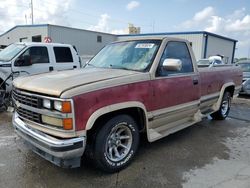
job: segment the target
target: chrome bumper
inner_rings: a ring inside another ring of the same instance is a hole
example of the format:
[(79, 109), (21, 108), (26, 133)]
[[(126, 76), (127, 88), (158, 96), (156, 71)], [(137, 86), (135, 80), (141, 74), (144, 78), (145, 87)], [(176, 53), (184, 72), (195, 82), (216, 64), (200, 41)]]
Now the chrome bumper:
[(86, 137), (81, 137), (66, 139), (59, 139), (46, 134), (28, 127), (25, 122), (24, 122), (19, 118), (16, 112), (13, 114), (13, 125), (17, 134), (24, 139), (30, 148), (36, 153), (47, 160), (58, 166), (66, 168), (74, 168), (80, 166), (81, 158), (84, 152), (86, 143)]

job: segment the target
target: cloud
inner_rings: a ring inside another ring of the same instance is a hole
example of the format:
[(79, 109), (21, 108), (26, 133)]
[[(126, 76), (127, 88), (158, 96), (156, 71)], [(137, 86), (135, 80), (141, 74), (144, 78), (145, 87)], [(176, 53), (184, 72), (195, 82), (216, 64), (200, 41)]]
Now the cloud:
[(119, 35), (123, 34), (127, 34), (129, 33), (125, 30), (127, 29), (115, 29), (110, 31), (112, 32), (110, 33)]
[(201, 11), (199, 12), (198, 12), (194, 15), (193, 20), (199, 22), (205, 20), (209, 17), (213, 15), (214, 15), (214, 8), (210, 6), (205, 8)]
[(194, 14), (194, 16), (188, 20), (187, 20), (176, 26), (176, 29), (181, 30), (203, 30), (211, 32), (232, 38), (238, 40), (237, 47), (238, 49), (235, 54), (241, 57), (247, 56), (250, 44), (250, 15), (244, 7), (239, 9), (234, 10), (231, 14), (229, 11), (228, 15), (222, 16), (217, 14), (214, 7), (209, 6)]
[(128, 3), (126, 7), (126, 9), (130, 11), (140, 6), (140, 3), (137, 1), (132, 1)]
[(218, 16), (211, 16), (211, 18), (207, 20), (208, 26), (209, 27), (204, 28), (205, 31), (212, 32), (219, 32), (224, 23), (222, 22), (225, 22), (224, 19)]
[(192, 19), (186, 21), (180, 24), (180, 27), (187, 29), (192, 28), (199, 25), (199, 24), (208, 19), (212, 16), (214, 15), (214, 8), (210, 6), (208, 7), (207, 7), (200, 11), (196, 13), (195, 14), (192, 18)]
[[(68, 18), (67, 12), (69, 8), (70, 4), (73, 0), (71, 0), (51, 1), (43, 0), (44, 1), (33, 0), (34, 18), (34, 22), (35, 24), (46, 23), (62, 25), (70, 25)], [(0, 18), (1, 16), (0, 23), (1, 27), (0, 28), (0, 33), (1, 33), (7, 30), (16, 25), (20, 25), (25, 24), (27, 19), (27, 24), (31, 24), (31, 18), (30, 1), (22, 0), (2, 0), (0, 6)]]
[(91, 25), (88, 29), (90, 30), (103, 32), (107, 32), (109, 31), (108, 22), (108, 21), (110, 17), (109, 15), (105, 13), (106, 14), (103, 14), (101, 15), (99, 20), (97, 24), (98, 25)]
[(225, 27), (227, 29), (225, 30), (232, 31), (246, 31), (248, 30), (249, 32), (250, 28), (250, 15), (248, 15), (244, 16), (242, 19), (238, 19), (233, 21)]
[(109, 22), (111, 18), (107, 13), (103, 14), (102, 14), (99, 19), (96, 25), (92, 25), (89, 27), (88, 28), (89, 30), (103, 32), (115, 34), (127, 34), (127, 33), (126, 29), (110, 29), (110, 24)]

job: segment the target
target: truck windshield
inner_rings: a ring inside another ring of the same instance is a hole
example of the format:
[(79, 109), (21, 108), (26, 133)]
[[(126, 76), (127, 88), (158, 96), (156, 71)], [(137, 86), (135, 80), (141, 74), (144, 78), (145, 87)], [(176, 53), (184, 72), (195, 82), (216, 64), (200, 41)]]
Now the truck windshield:
[(12, 44), (10, 45), (0, 52), (0, 61), (9, 61), (15, 57), (24, 47), (25, 49), (25, 45), (23, 44)]
[(107, 68), (121, 69), (139, 71), (144, 71), (150, 67), (158, 50), (161, 43), (161, 40), (142, 40), (138, 41), (131, 41), (119, 42), (108, 45), (101, 50), (89, 63), (88, 65), (96, 67)]

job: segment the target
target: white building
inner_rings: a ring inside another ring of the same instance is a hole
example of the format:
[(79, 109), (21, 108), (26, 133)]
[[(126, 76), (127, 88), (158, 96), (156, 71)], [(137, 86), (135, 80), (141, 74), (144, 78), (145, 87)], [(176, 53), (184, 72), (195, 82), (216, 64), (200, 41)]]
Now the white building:
[(107, 44), (117, 39), (116, 35), (105, 33), (86, 30), (67, 27), (47, 24), (40, 24), (38, 25), (18, 25), (7, 31), (0, 36), (0, 46), (6, 46), (12, 43), (17, 42), (27, 42), (25, 41), (34, 42), (45, 42), (46, 39), (48, 39), (55, 43), (62, 43), (74, 45), (78, 51), (80, 55), (87, 58), (94, 55), (102, 48)]
[(138, 37), (159, 36), (166, 36), (185, 39), (189, 41), (193, 49), (195, 56), (197, 60), (210, 57), (216, 55), (220, 55), (224, 56), (223, 61), (228, 64), (233, 63), (235, 50), (236, 46), (237, 40), (236, 40), (205, 31), (195, 31), (193, 32), (179, 32), (157, 33), (141, 34), (135, 35), (122, 35), (118, 36), (118, 40), (122, 40), (127, 39), (133, 37)]
[(66, 43), (74, 45), (77, 49), (79, 53), (82, 57), (87, 59), (92, 56), (96, 54), (102, 47), (109, 43), (117, 40), (121, 40), (133, 37), (158, 36), (168, 36), (186, 39), (189, 40), (192, 45), (196, 59), (206, 58), (213, 55), (224, 55), (224, 63), (232, 63), (234, 58), (234, 53), (237, 41), (229, 38), (212, 33), (207, 32), (203, 31), (187, 32), (163, 33), (138, 34), (122, 35), (118, 35), (73, 28), (61, 26), (46, 24), (40, 24), (38, 25), (20, 25), (16, 26), (11, 29), (0, 35), (0, 46), (6, 46), (14, 42), (30, 41), (39, 42), (44, 42), (44, 40), (50, 40), (57, 43)]

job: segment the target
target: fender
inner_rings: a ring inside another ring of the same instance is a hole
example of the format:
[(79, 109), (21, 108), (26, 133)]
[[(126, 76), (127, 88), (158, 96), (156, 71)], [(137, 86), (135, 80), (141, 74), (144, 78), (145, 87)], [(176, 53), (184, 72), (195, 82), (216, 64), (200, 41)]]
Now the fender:
[(107, 106), (101, 108), (95, 111), (90, 117), (87, 122), (85, 130), (90, 130), (93, 126), (97, 119), (103, 115), (104, 115), (111, 112), (115, 112), (115, 111), (134, 107), (139, 108), (143, 110), (145, 116), (146, 128), (148, 127), (148, 116), (147, 111), (143, 103), (135, 101), (128, 101), (130, 102), (126, 102), (114, 104)]
[(219, 98), (217, 102), (217, 104), (216, 102), (213, 106), (213, 110), (215, 111), (218, 111), (220, 107), (224, 93), (226, 89), (227, 88), (231, 86), (234, 86), (235, 88), (235, 83), (234, 82), (230, 82), (225, 84), (224, 84), (221, 89), (220, 92)]

